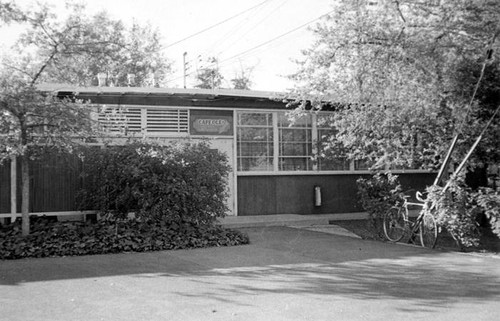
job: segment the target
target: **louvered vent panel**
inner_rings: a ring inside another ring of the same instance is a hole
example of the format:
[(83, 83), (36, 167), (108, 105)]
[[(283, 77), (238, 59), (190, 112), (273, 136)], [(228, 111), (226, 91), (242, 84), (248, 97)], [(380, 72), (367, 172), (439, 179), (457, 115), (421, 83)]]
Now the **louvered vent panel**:
[(112, 132), (118, 132), (122, 131), (127, 132), (141, 132), (141, 108), (107, 108), (102, 110), (99, 114), (99, 122), (104, 125), (105, 128)]
[(188, 133), (188, 110), (157, 109), (147, 109), (147, 131), (150, 133)]

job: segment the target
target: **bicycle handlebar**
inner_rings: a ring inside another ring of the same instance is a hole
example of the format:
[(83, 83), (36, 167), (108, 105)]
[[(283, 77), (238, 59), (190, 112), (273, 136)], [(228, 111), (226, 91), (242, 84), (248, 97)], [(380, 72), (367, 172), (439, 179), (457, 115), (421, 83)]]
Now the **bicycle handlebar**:
[(416, 199), (421, 202), (425, 202), (425, 199), (423, 199), (422, 193), (418, 191), (416, 193)]

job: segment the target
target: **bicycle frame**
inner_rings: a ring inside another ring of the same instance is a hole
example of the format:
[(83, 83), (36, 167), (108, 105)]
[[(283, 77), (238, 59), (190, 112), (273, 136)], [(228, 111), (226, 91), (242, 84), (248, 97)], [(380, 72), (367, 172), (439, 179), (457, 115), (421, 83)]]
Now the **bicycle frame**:
[[(413, 240), (414, 237), (419, 231), (420, 224), (422, 220), (423, 216), (425, 212), (424, 210), (427, 206), (426, 202), (419, 203), (413, 202), (409, 202), (405, 196), (404, 201), (404, 202), (402, 206), (404, 208), (405, 212), (405, 221), (409, 224), (410, 228), (410, 240)], [(408, 206), (417, 206), (421, 207), (421, 208), (415, 222), (410, 221), (409, 218), (409, 211)]]
[[(417, 234), (421, 226), (421, 223), (426, 212), (428, 205), (428, 201), (424, 200), (421, 193), (417, 191), (416, 194), (416, 199), (420, 202), (409, 202), (408, 199), (409, 195), (404, 197), (404, 201), (402, 206), (405, 211), (405, 217), (404, 219), (410, 228), (410, 235), (409, 242), (414, 242), (414, 239)], [(409, 211), (408, 206), (417, 206), (421, 207), (418, 215), (414, 222), (409, 220)]]

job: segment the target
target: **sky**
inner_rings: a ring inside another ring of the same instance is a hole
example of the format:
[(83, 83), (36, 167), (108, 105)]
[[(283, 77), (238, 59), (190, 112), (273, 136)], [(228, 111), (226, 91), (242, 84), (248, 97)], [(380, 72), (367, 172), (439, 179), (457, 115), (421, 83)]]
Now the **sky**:
[[(219, 68), (225, 79), (223, 87), (231, 87), (230, 79), (243, 70), (248, 72), (253, 83), (250, 89), (268, 91), (285, 91), (293, 86), (292, 82), (285, 77), (297, 70), (297, 65), (291, 60), (301, 58), (300, 51), (309, 47), (313, 40), (312, 32), (307, 29), (317, 23), (318, 19), (331, 11), (331, 0), (151, 0), (82, 0), (87, 6), (87, 12), (92, 13), (105, 10), (113, 17), (129, 25), (134, 19), (141, 24), (149, 23), (160, 31), (166, 57), (173, 62), (174, 73), (169, 80), (168, 87), (182, 87), (184, 82), (183, 71), (184, 52), (188, 66), (187, 72), (193, 74), (210, 57), (216, 57), (219, 62)], [(16, 34), (12, 27), (3, 27), (0, 31), (0, 45), (7, 46)], [(45, 0), (57, 9), (63, 6), (65, 0)], [(186, 82), (188, 89), (195, 84), (194, 78), (188, 76)], [(33, 0), (13, 0), (20, 5), (29, 5)]]

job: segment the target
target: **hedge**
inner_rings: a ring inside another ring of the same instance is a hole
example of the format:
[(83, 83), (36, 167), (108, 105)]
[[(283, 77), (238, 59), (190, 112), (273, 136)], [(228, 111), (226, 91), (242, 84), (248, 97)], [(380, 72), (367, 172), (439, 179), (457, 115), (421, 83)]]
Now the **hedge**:
[(125, 218), (129, 212), (134, 212), (139, 217), (162, 219), (179, 222), (191, 222), (197, 224), (213, 224), (217, 218), (224, 216), (227, 210), (225, 202), (227, 195), (227, 179), (229, 167), (226, 155), (215, 149), (211, 149), (208, 143), (184, 143), (163, 145), (141, 142), (131, 142), (121, 146), (109, 146), (105, 148), (88, 148), (81, 153), (84, 163), (84, 187), (79, 194), (79, 209), (84, 210), (97, 210), (105, 215), (109, 213), (120, 218)]

